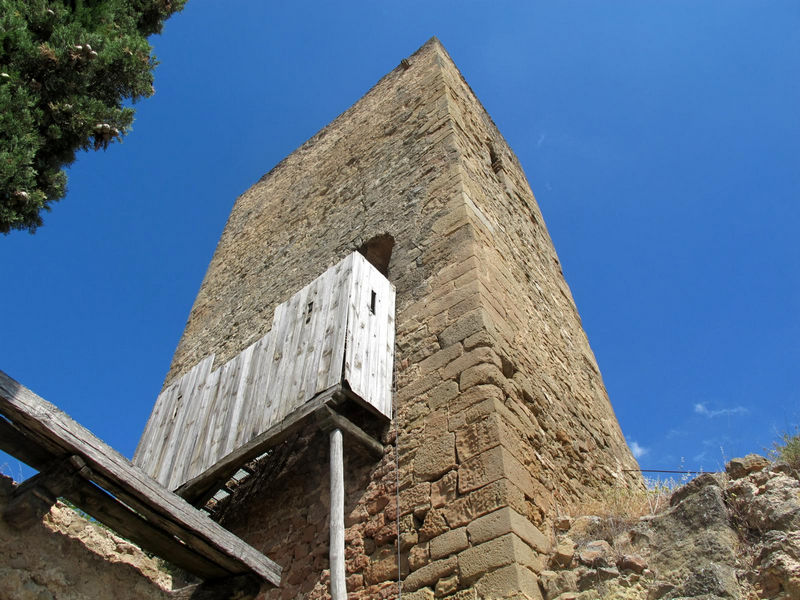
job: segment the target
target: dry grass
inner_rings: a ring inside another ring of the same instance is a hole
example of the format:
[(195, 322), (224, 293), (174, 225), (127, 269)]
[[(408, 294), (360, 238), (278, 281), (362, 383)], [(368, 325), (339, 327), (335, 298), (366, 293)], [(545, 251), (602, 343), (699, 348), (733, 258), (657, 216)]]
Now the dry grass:
[(770, 452), (770, 457), (774, 460), (785, 463), (793, 469), (800, 470), (800, 428), (796, 428), (793, 436), (788, 433), (782, 434), (780, 442), (773, 442), (773, 448)]
[(574, 516), (596, 516), (601, 520), (585, 531), (586, 539), (574, 540), (577, 544), (590, 539), (604, 539), (613, 545), (616, 538), (630, 529), (643, 517), (654, 515), (669, 505), (669, 499), (672, 494), (682, 483), (671, 479), (666, 480), (646, 480), (646, 489), (610, 488), (601, 496), (582, 505), (574, 512)]

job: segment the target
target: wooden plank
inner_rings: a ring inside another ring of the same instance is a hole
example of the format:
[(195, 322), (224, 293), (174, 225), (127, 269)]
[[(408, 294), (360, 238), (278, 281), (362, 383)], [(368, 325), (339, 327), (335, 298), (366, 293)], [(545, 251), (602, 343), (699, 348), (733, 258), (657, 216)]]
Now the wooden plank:
[(221, 445), (221, 455), (227, 454), (235, 448), (239, 434), (241, 423), (240, 419), (246, 395), (245, 391), (248, 384), (249, 374), (253, 350), (251, 345), (230, 362), (236, 362), (236, 369), (230, 374), (234, 379), (231, 391), (228, 397), (227, 416), (225, 421), (224, 430), (220, 432), (224, 441)]
[(273, 334), (270, 330), (259, 342), (259, 349), (257, 353), (257, 375), (254, 382), (251, 400), (252, 410), (250, 418), (253, 425), (248, 440), (254, 437), (266, 429), (268, 425), (271, 406), (268, 397), (268, 391), (271, 386), (271, 378), (272, 374), (271, 367), (273, 360), (274, 345), (272, 341)]
[(71, 502), (122, 536), (130, 540), (145, 550), (163, 558), (178, 567), (203, 578), (215, 578), (227, 576), (231, 573), (210, 560), (198, 554), (172, 536), (153, 526), (146, 520), (103, 490), (88, 481), (84, 481), (63, 496)]
[(221, 409), (220, 407), (224, 400), (221, 395), (219, 388), (220, 377), (222, 372), (222, 368), (218, 368), (207, 378), (206, 387), (203, 393), (208, 399), (207, 413), (203, 429), (203, 440), (195, 452), (196, 457), (195, 462), (186, 477), (190, 477), (192, 472), (200, 472), (212, 461), (211, 448), (210, 432), (214, 430), (216, 421), (220, 416)]
[(320, 362), (317, 367), (318, 374), (316, 390), (326, 389), (342, 381), (343, 367), (347, 326), (348, 303), (353, 259), (351, 254), (334, 267), (334, 277), (332, 295), (332, 300), (326, 316), (326, 325)]
[(242, 427), (237, 442), (237, 447), (246, 442), (260, 432), (261, 421), (264, 411), (264, 406), (267, 402), (266, 390), (268, 373), (268, 359), (267, 354), (269, 350), (270, 332), (253, 344), (253, 354), (250, 372), (250, 378), (241, 417)]
[(43, 470), (54, 456), (53, 452), (57, 453), (56, 456), (60, 455), (60, 448), (54, 445), (45, 448), (30, 441), (18, 427), (8, 421), (4, 418), (0, 417), (0, 449), (8, 454), (13, 456), (37, 470)]
[(145, 430), (134, 454), (133, 461), (151, 475), (156, 472), (155, 465), (164, 450), (164, 428), (167, 414), (174, 409), (174, 398), (177, 394), (180, 378), (165, 389), (159, 395), (156, 401), (154, 409), (146, 425)]
[(167, 485), (175, 458), (175, 453), (181, 437), (179, 432), (183, 432), (183, 423), (189, 415), (189, 405), (191, 401), (191, 394), (198, 376), (202, 370), (201, 361), (181, 379), (175, 401), (174, 410), (169, 414), (169, 420), (164, 425), (165, 429), (163, 433), (164, 447), (161, 458), (156, 468), (154, 478), (163, 485)]
[(173, 485), (168, 489), (172, 489), (196, 473), (201, 472), (203, 456), (208, 446), (208, 433), (210, 421), (214, 417), (213, 409), (218, 387), (220, 368), (209, 373), (201, 392), (201, 397), (198, 409), (199, 413), (197, 423), (198, 433), (193, 447), (179, 482)]
[(381, 304), (378, 316), (381, 327), (378, 342), (380, 360), (378, 374), (376, 380), (375, 403), (380, 412), (391, 419), (393, 413), (392, 408), (392, 394), (394, 370), (395, 330), (395, 305), (396, 297), (394, 287), (385, 279), (383, 283), (385, 290), (381, 296)]
[(172, 489), (174, 480), (179, 478), (186, 467), (186, 463), (189, 459), (188, 455), (193, 449), (193, 445), (200, 434), (195, 427), (195, 423), (199, 415), (200, 404), (202, 400), (202, 391), (213, 366), (213, 357), (207, 357), (198, 364), (184, 391), (183, 403), (180, 409), (182, 413), (176, 420), (175, 428), (167, 434), (174, 445), (170, 464), (165, 466), (166, 470), (162, 470), (162, 475), (158, 480), (169, 489)]
[(190, 503), (197, 505), (204, 505), (208, 498), (216, 492), (236, 471), (242, 465), (258, 457), (271, 447), (284, 441), (292, 434), (307, 425), (316, 410), (331, 401), (340, 391), (340, 386), (336, 386), (316, 396), (282, 421), (271, 427), (221, 459), (201, 474), (180, 486), (175, 492)]
[(171, 493), (130, 463), (118, 453), (50, 404), (0, 371), (0, 413), (13, 423), (18, 423), (37, 436), (63, 448), (65, 454), (79, 454), (91, 469), (93, 480), (113, 493), (122, 501), (143, 514), (171, 533), (179, 535), (187, 545), (218, 563), (216, 556), (209, 556), (208, 546), (241, 564), (241, 572), (250, 570), (274, 585), (280, 584), (280, 567), (244, 542), (193, 508), (179, 497)]
[[(369, 263), (361, 255), (354, 256), (354, 272), (349, 307), (344, 378), (352, 392), (356, 394), (364, 405), (390, 419), (391, 415), (391, 377), (393, 373), (393, 350), (394, 290), (391, 284)], [(374, 291), (375, 295), (374, 314), (372, 310), (372, 295)], [(390, 336), (392, 340), (391, 345), (387, 344)]]

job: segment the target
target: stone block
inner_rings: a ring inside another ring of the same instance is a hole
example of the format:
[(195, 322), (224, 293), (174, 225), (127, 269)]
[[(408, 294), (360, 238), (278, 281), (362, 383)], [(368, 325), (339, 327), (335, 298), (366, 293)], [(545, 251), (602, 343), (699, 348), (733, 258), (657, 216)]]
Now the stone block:
[(434, 508), (440, 508), (455, 500), (456, 496), (457, 478), (457, 471), (450, 471), (439, 480), (431, 484), (431, 503)]
[(474, 456), (500, 445), (500, 433), (496, 415), (489, 415), (487, 418), (475, 423), (471, 423), (456, 432), (456, 449), (458, 461), (462, 464)]
[(467, 527), (467, 531), (470, 541), (473, 545), (482, 543), (509, 533), (514, 533), (527, 543), (538, 552), (545, 553), (549, 551), (551, 545), (546, 536), (539, 531), (528, 519), (509, 507), (505, 507), (473, 520)]
[(498, 446), (477, 455), (459, 465), (458, 474), (458, 493), (464, 494), (502, 478), (507, 477), (503, 449)]
[(463, 348), (461, 343), (459, 342), (436, 352), (422, 361), (418, 363), (419, 374), (424, 375), (457, 361), (457, 360), (463, 353)]
[(517, 563), (533, 570), (541, 572), (543, 567), (541, 558), (523, 541), (512, 532), (500, 537), (467, 549), (458, 555), (459, 565), (459, 571), (463, 582), (468, 583), (472, 582), (488, 572), (508, 564)]
[(537, 498), (546, 496), (547, 492), (542, 485), (533, 479), (528, 469), (515, 457), (502, 446), (497, 446), (489, 450), (475, 456), (459, 465), (458, 474), (458, 487), (459, 493), (463, 494), (501, 478), (507, 478), (514, 482), (529, 498)]
[(398, 575), (398, 569), (397, 556), (388, 556), (388, 557), (368, 565), (364, 571), (364, 580), (369, 584), (374, 584), (386, 581), (396, 580)]
[(437, 509), (432, 509), (426, 515), (424, 521), (418, 532), (420, 541), (425, 541), (440, 535), (449, 529), (448, 523), (447, 523), (441, 510)]
[(435, 373), (430, 373), (422, 377), (416, 378), (411, 382), (401, 387), (396, 393), (397, 401), (401, 404), (406, 402), (423, 394), (441, 382), (440, 376)]
[(429, 563), (430, 556), (429, 549), (429, 544), (425, 543), (424, 544), (420, 544), (412, 548), (408, 556), (408, 564), (411, 571), (416, 570)]
[(435, 596), (433, 591), (429, 588), (422, 588), (413, 592), (406, 593), (404, 586), (403, 595), (404, 600), (434, 600)]
[(475, 585), (477, 594), (481, 598), (526, 598), (532, 600), (542, 600), (537, 577), (533, 572), (518, 564), (512, 564), (485, 575)]
[(457, 591), (459, 583), (459, 578), (457, 574), (455, 574), (442, 578), (436, 583), (435, 594), (439, 598), (451, 595)]
[[(451, 379), (456, 378), (464, 371), (469, 368), (482, 363), (491, 364), (501, 367), (501, 360), (492, 348), (484, 346), (475, 349), (464, 354), (460, 354), (447, 364), (442, 373), (443, 379)], [(459, 348), (463, 348), (459, 342)]]
[(423, 442), (417, 452), (414, 462), (414, 472), (418, 480), (428, 481), (437, 479), (456, 466), (455, 443), (455, 435), (447, 431), (443, 431), (436, 437), (429, 438)]
[(445, 328), (438, 336), (439, 342), (441, 347), (446, 347), (452, 345), (465, 339), (488, 327), (488, 317), (483, 309), (477, 309), (463, 315), (454, 323)]
[(399, 514), (402, 516), (411, 513), (416, 513), (422, 510), (428, 510), (430, 507), (430, 483), (424, 482), (405, 490), (401, 491), (400, 496), (400, 505)]
[(449, 555), (457, 553), (465, 549), (469, 546), (466, 527), (460, 527), (446, 532), (430, 540), (430, 548), (431, 558), (435, 560)]
[(443, 508), (444, 515), (451, 528), (459, 527), (468, 523), (473, 519), (494, 511), (505, 506), (510, 506), (519, 512), (526, 511), (526, 504), (523, 493), (512, 483), (506, 479), (501, 479), (472, 492), (467, 496), (460, 498)]
[(403, 591), (413, 592), (423, 587), (433, 587), (442, 578), (454, 573), (458, 567), (458, 559), (455, 555), (447, 558), (436, 561), (430, 562), (424, 566), (408, 575), (403, 583)]
[(475, 385), (484, 384), (491, 384), (503, 388), (506, 384), (506, 379), (499, 367), (493, 364), (480, 364), (469, 368), (462, 372), (459, 378), (460, 391), (464, 391)]
[[(494, 399), (502, 405), (504, 395), (501, 388), (493, 385), (477, 385), (462, 393), (448, 403), (448, 409), (452, 423), (455, 419), (464, 423), (467, 419), (467, 412), (477, 405)], [(483, 414), (489, 414), (486, 410)]]
[(427, 401), (428, 407), (432, 410), (437, 410), (447, 405), (452, 400), (458, 396), (460, 390), (457, 382), (453, 381), (447, 381), (429, 390), (427, 393)]

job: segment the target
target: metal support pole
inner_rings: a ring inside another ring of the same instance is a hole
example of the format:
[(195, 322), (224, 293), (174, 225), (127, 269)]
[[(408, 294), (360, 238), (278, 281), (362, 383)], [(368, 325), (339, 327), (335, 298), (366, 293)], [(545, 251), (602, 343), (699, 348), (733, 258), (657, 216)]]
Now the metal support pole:
[(347, 595), (345, 577), (344, 511), (344, 480), (342, 432), (339, 428), (335, 428), (330, 431), (330, 563), (330, 588), (332, 600), (347, 600)]

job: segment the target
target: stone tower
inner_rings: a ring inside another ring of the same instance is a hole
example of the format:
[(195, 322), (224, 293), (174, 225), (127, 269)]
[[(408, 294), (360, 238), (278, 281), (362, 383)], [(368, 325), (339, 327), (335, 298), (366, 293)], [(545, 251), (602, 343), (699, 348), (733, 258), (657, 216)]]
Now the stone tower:
[[(438, 40), (432, 39), (374, 86), (361, 100), (275, 167), (236, 202), (193, 307), (167, 379), (167, 384), (213, 352), (224, 363), (269, 330), (274, 307), (354, 250), (360, 249), (396, 286), (395, 419), (380, 435), (386, 451), (379, 462), (354, 448), (346, 453), (347, 588), (353, 598), (396, 598), (423, 598), (540, 598), (537, 576), (548, 541), (550, 521), (561, 511), (614, 485), (640, 485), (634, 460), (624, 441), (545, 225), (520, 164)], [(222, 523), (284, 567), (283, 584), (266, 598), (323, 598), (327, 592), (327, 442), (324, 432), (306, 431), (275, 450), (220, 508)]]

